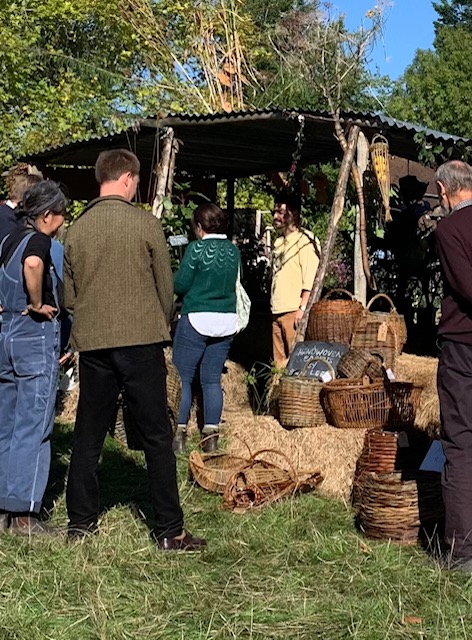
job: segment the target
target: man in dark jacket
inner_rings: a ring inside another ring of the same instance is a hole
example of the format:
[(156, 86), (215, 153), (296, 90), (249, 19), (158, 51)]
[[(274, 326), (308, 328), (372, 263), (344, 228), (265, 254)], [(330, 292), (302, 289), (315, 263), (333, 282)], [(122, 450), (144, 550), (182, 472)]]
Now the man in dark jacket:
[(64, 282), (66, 308), (73, 314), (72, 345), (79, 353), (80, 391), (67, 489), (67, 506), (69, 518), (69, 536), (74, 539), (96, 530), (99, 513), (99, 494), (97, 467), (107, 430), (112, 422), (120, 389), (124, 388), (128, 407), (133, 417), (145, 453), (155, 522), (151, 535), (160, 549), (190, 551), (200, 550), (206, 543), (184, 531), (176, 477), (176, 462), (172, 447), (172, 431), (167, 411), (166, 372), (163, 344), (170, 339), (168, 328), (173, 304), (173, 283), (168, 250), (160, 221), (151, 214), (132, 205), (139, 181), (139, 161), (133, 153), (121, 149), (102, 152), (97, 161), (95, 171), (101, 195), (91, 202), (69, 229), (65, 241)]
[(449, 161), (438, 168), (435, 178), (441, 206), (448, 215), (437, 225), (436, 240), (444, 281), (444, 296), (438, 334), (441, 348), (438, 373), (438, 384), (443, 432), (442, 439), (446, 462), (443, 474), (443, 496), (446, 514), (445, 533), (451, 565), (468, 572), (472, 572), (472, 167), (462, 161)]

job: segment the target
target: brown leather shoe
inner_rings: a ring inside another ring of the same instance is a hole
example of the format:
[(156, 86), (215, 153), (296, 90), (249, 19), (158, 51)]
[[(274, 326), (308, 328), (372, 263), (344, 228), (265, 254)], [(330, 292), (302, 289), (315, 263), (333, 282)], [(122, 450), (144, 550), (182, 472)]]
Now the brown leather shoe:
[(205, 549), (207, 545), (206, 539), (196, 538), (189, 533), (184, 531), (184, 537), (176, 537), (170, 538), (166, 537), (162, 538), (156, 538), (154, 532), (151, 532), (151, 535), (157, 544), (158, 548), (162, 550), (169, 551), (195, 552), (199, 552)]
[(53, 526), (41, 521), (37, 518), (33, 516), (17, 516), (12, 518), (9, 531), (15, 534), (27, 536), (33, 535), (34, 536), (39, 535), (58, 536), (63, 534), (64, 532), (61, 528)]

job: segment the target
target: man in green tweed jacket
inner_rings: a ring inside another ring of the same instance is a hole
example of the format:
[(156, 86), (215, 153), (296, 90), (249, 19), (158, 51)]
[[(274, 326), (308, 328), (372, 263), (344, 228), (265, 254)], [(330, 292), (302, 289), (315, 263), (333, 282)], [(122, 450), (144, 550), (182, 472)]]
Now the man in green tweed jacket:
[(137, 157), (129, 151), (120, 149), (102, 152), (97, 160), (95, 172), (101, 195), (90, 203), (68, 231), (65, 242), (64, 275), (65, 305), (73, 316), (71, 344), (79, 353), (80, 391), (67, 489), (67, 505), (69, 520), (69, 538), (74, 539), (96, 531), (100, 507), (97, 468), (107, 430), (114, 419), (119, 391), (124, 388), (129, 409), (134, 418), (146, 458), (155, 522), (151, 534), (160, 549), (193, 551), (201, 549), (206, 543), (184, 531), (176, 477), (176, 463), (172, 448), (172, 432), (167, 412), (166, 373), (163, 344), (170, 339), (168, 327), (173, 303), (173, 285), (168, 251), (160, 220), (130, 204), (138, 189), (140, 164)]

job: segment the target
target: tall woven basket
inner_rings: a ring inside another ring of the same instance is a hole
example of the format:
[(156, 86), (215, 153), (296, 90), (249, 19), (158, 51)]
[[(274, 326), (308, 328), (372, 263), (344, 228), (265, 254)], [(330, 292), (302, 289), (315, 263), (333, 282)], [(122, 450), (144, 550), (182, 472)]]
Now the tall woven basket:
[[(333, 289), (327, 293), (323, 299), (313, 304), (310, 310), (306, 334), (306, 340), (310, 340), (328, 342), (334, 342), (344, 344), (349, 344), (358, 320), (363, 309), (362, 303), (355, 299), (353, 295), (348, 291), (344, 289)], [(336, 293), (340, 293), (350, 299), (331, 299), (331, 296)]]
[(421, 464), (430, 446), (431, 440), (425, 432), (418, 429), (408, 429), (402, 432), (371, 429), (366, 432), (362, 452), (357, 462), (352, 492), (352, 504), (354, 509), (358, 509), (362, 499), (362, 492), (366, 473), (372, 472), (379, 473), (391, 473), (395, 471), (418, 471)]
[(311, 358), (298, 376), (282, 376), (279, 385), (279, 415), (280, 423), (286, 428), (299, 427), (315, 427), (325, 423), (326, 419), (324, 411), (320, 401), (320, 393), (325, 383), (305, 375), (309, 366), (315, 362), (323, 362), (327, 367), (333, 379), (336, 375), (333, 367), (328, 361), (322, 358)]
[(442, 498), (440, 474), (418, 471), (408, 472), (378, 473), (369, 472), (365, 474), (357, 521), (359, 527), (367, 537), (374, 539), (389, 539), (405, 544), (415, 544), (424, 536), (429, 538), (441, 523), (444, 513)]
[[(394, 370), (396, 356), (400, 354), (406, 341), (406, 328), (404, 317), (397, 313), (392, 301), (386, 294), (377, 294), (370, 301), (362, 313), (357, 324), (351, 340), (351, 346), (355, 349), (362, 349), (380, 354), (383, 358), (385, 367)], [(386, 299), (391, 306), (390, 313), (371, 311), (371, 307), (373, 303), (382, 298)]]

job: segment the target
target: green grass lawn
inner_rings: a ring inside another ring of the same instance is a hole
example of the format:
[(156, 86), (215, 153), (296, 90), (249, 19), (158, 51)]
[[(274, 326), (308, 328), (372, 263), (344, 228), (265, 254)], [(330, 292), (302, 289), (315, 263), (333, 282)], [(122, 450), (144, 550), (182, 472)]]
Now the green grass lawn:
[[(472, 580), (463, 574), (441, 571), (421, 549), (367, 541), (354, 528), (352, 514), (344, 504), (307, 494), (251, 514), (238, 515), (220, 510), (220, 498), (188, 484), (186, 459), (179, 460), (180, 491), (189, 530), (208, 539), (209, 550), (201, 555), (169, 554), (157, 551), (151, 542), (143, 516), (149, 515), (149, 500), (146, 475), (141, 454), (128, 453), (108, 439), (101, 468), (102, 494), (105, 511), (98, 536), (72, 545), (61, 539), (23, 539), (7, 534), (0, 537), (0, 639), (80, 639), (159, 638), (172, 640), (285, 638), (309, 640), (376, 639), (472, 639)], [(47, 502), (54, 505), (52, 521), (65, 525), (64, 483), (72, 431), (59, 425), (55, 430), (53, 464)]]

